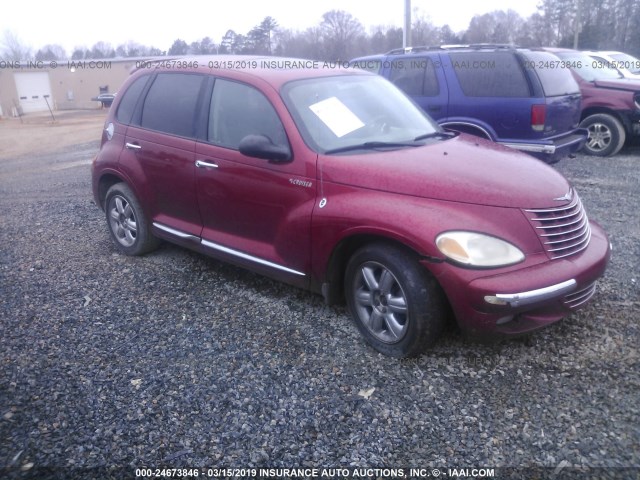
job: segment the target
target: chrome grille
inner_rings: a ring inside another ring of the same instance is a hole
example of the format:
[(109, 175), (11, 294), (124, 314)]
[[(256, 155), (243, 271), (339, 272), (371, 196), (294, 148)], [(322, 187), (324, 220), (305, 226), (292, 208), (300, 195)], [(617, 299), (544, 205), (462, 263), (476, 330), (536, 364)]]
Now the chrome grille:
[(556, 259), (573, 255), (587, 248), (591, 237), (591, 231), (586, 213), (576, 192), (572, 189), (571, 194), (572, 200), (565, 206), (542, 209), (530, 209), (524, 210), (536, 230), (547, 252), (552, 259)]
[(585, 303), (593, 296), (596, 290), (596, 282), (595, 282), (578, 291), (572, 293), (565, 296), (563, 302), (567, 307), (572, 309), (576, 308)]

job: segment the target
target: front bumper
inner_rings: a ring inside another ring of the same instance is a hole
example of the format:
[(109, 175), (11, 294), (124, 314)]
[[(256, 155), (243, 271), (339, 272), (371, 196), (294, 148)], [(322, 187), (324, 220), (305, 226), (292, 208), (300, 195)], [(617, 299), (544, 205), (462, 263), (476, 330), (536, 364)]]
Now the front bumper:
[(450, 265), (443, 267), (436, 275), (446, 293), (461, 329), (474, 336), (491, 338), (524, 334), (556, 322), (587, 303), (594, 294), (597, 280), (603, 275), (609, 260), (611, 249), (607, 236), (597, 224), (591, 222), (592, 236), (588, 247), (578, 254), (561, 259), (540, 261), (543, 254), (533, 256), (518, 268), (508, 269), (503, 273), (493, 274), (489, 271), (471, 271)]
[(574, 278), (560, 283), (534, 290), (516, 293), (505, 293), (493, 295), (488, 295), (484, 298), (487, 303), (494, 305), (507, 305), (513, 307), (518, 307), (540, 303), (549, 300), (562, 296), (575, 290), (578, 284)]
[(625, 128), (630, 135), (636, 136), (640, 136), (640, 109), (622, 115), (623, 120), (625, 124)]

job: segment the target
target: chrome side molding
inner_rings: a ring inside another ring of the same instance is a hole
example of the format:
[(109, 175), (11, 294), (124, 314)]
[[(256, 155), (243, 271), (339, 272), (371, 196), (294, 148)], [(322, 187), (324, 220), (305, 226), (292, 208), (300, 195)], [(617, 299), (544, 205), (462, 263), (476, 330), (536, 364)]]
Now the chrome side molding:
[(204, 246), (216, 250), (247, 260), (263, 265), (283, 271), (302, 276), (306, 275), (303, 273), (278, 264), (229, 248), (203, 239), (200, 243)]
[(235, 256), (236, 257), (273, 268), (285, 272), (301, 276), (306, 276), (306, 274), (273, 262), (241, 252), (207, 240), (205, 240), (197, 236), (180, 231), (165, 225), (158, 222), (153, 222), (153, 226), (158, 229), (169, 234), (181, 239), (195, 242), (200, 244), (205, 247)]
[(201, 239), (197, 236), (193, 235), (180, 231), (154, 221), (153, 226), (165, 232), (175, 236), (181, 239), (193, 241), (199, 243)]

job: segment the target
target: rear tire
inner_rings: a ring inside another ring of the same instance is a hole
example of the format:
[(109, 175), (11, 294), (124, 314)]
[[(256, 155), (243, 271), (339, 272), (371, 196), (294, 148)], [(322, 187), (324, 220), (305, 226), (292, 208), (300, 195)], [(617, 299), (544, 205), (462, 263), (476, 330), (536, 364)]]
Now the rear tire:
[(444, 295), (436, 280), (419, 264), (415, 255), (405, 250), (385, 244), (372, 244), (363, 247), (354, 254), (348, 263), (345, 275), (345, 294), (349, 310), (355, 322), (365, 339), (378, 351), (389, 356), (401, 358), (419, 355), (435, 342), (443, 330), (447, 311)]
[(611, 115), (607, 114), (594, 114), (587, 117), (581, 122), (580, 127), (585, 128), (590, 132), (588, 138), (583, 149), (584, 152), (591, 155), (604, 157), (615, 155), (624, 146), (626, 135), (623, 125), (618, 119)]
[(160, 240), (152, 235), (141, 205), (129, 187), (124, 183), (118, 183), (109, 188), (105, 197), (105, 214), (111, 236), (119, 250), (126, 255), (135, 256), (142, 255), (154, 250), (159, 246)]

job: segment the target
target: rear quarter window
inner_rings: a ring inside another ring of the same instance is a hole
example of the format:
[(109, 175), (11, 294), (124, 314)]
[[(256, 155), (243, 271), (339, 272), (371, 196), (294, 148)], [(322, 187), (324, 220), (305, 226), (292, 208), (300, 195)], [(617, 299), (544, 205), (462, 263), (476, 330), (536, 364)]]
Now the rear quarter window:
[(460, 52), (449, 54), (453, 68), (464, 94), (471, 97), (531, 97), (529, 84), (522, 68), (513, 52)]
[(144, 75), (135, 80), (124, 93), (118, 107), (116, 115), (116, 120), (120, 123), (128, 125), (131, 123), (135, 108), (138, 101), (150, 76), (148, 75)]
[(525, 60), (525, 67), (533, 69), (537, 75), (542, 85), (546, 97), (562, 96), (570, 94), (575, 94), (580, 92), (579, 86), (573, 77), (570, 70), (570, 63), (562, 60), (556, 56), (547, 52), (528, 52), (524, 54)]

